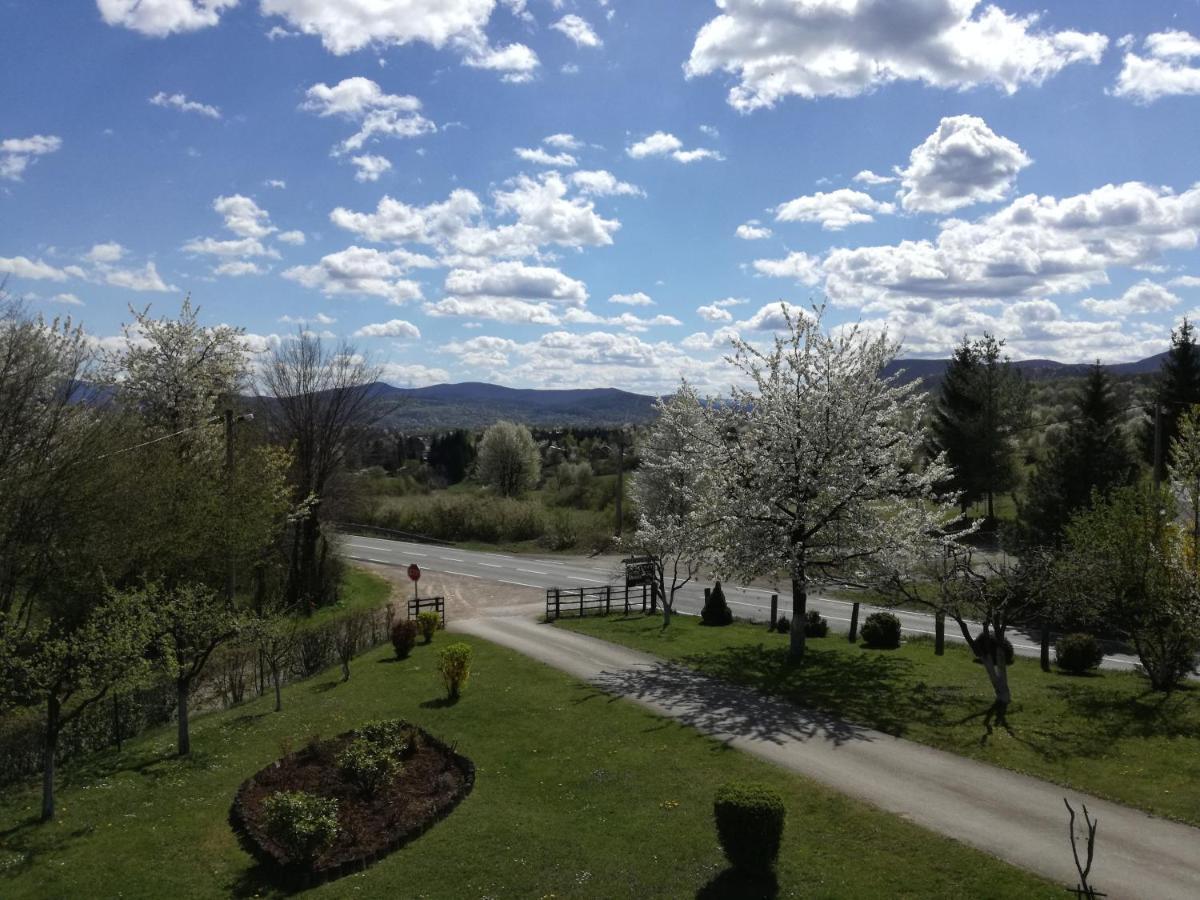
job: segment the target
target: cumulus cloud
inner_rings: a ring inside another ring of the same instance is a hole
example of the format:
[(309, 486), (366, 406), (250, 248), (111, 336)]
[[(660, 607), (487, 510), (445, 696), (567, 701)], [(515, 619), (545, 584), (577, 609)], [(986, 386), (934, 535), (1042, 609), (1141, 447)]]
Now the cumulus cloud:
[(844, 188), (827, 193), (821, 192), (807, 196), (798, 197), (775, 208), (776, 222), (809, 222), (820, 223), (823, 229), (832, 231), (841, 230), (852, 224), (873, 222), (873, 214), (891, 214), (896, 210), (893, 203), (878, 201), (862, 192)]
[(116, 242), (106, 242), (93, 245), (85, 257), (89, 261), (95, 263), (114, 263), (120, 261), (127, 252), (123, 246)]
[(709, 149), (698, 149), (684, 150), (682, 141), (672, 134), (658, 131), (632, 144), (626, 150), (628, 156), (635, 159), (641, 159), (653, 157), (668, 157), (685, 164), (706, 159), (721, 161), (725, 158), (717, 151)]
[(447, 274), (444, 287), (447, 294), (459, 296), (483, 296), (516, 298), (524, 300), (549, 301), (568, 306), (582, 306), (588, 298), (586, 287), (582, 282), (567, 276), (553, 267), (527, 265), (513, 261), (504, 261), (479, 269), (454, 269)]
[(408, 339), (418, 339), (422, 336), (419, 327), (407, 321), (399, 319), (393, 319), (386, 322), (365, 325), (354, 332), (353, 337), (386, 337)]
[(822, 273), (821, 262), (817, 257), (810, 256), (802, 251), (794, 251), (782, 259), (759, 259), (752, 262), (753, 269), (761, 275), (780, 278), (790, 278), (807, 285), (814, 285), (820, 281)]
[(150, 104), (161, 107), (178, 109), (183, 112), (189, 112), (215, 119), (221, 119), (221, 111), (215, 106), (191, 100), (184, 93), (177, 93), (169, 95), (161, 91), (149, 98)]
[(240, 195), (218, 196), (213, 203), (213, 209), (223, 217), (225, 227), (239, 237), (261, 239), (278, 230), (270, 223), (269, 213), (258, 206), (253, 199)]
[(413, 96), (388, 94), (375, 82), (360, 75), (344, 79), (333, 87), (320, 82), (309, 88), (301, 108), (322, 117), (334, 116), (360, 123), (360, 130), (335, 146), (333, 153), (339, 155), (361, 150), (367, 142), (383, 137), (412, 138), (436, 131), (436, 125), (420, 114), (421, 101)]
[(513, 188), (508, 191), (497, 191), (493, 196), (498, 213), (515, 215), (519, 224), (533, 231), (538, 244), (554, 243), (565, 247), (604, 246), (613, 244), (613, 234), (621, 227), (618, 221), (603, 218), (597, 214), (593, 202), (577, 197), (567, 198), (568, 186), (557, 172), (548, 172), (536, 179), (522, 175), (515, 179)]
[(238, 277), (264, 274), (267, 270), (255, 262), (243, 260), (232, 260), (217, 265), (213, 271), (213, 275), (232, 277)]
[(463, 317), (488, 320), (511, 324), (557, 325), (561, 320), (548, 303), (533, 303), (512, 298), (480, 297), (448, 297), (433, 303), (428, 303), (423, 307), (426, 314), (433, 317)]
[(649, 306), (654, 305), (653, 299), (641, 291), (628, 294), (613, 294), (608, 298), (608, 302), (620, 305), (637, 306)]
[(1149, 34), (1143, 42), (1144, 56), (1127, 49), (1123, 58), (1122, 67), (1112, 92), (1116, 96), (1127, 97), (1142, 103), (1150, 103), (1164, 96), (1200, 94), (1200, 68), (1191, 63), (1200, 55), (1200, 40), (1187, 32), (1176, 30)]
[(38, 134), (27, 138), (11, 138), (0, 141), (0, 179), (20, 181), (24, 173), (37, 158), (57, 152), (62, 147), (62, 140), (59, 136)]
[(945, 213), (979, 202), (1001, 200), (1008, 194), (1018, 173), (1032, 161), (1015, 142), (994, 133), (984, 120), (976, 116), (960, 115), (942, 119), (937, 129), (920, 145), (912, 150), (908, 167), (898, 172), (902, 184), (900, 198), (905, 210)]
[(1145, 279), (1128, 288), (1118, 299), (1100, 300), (1093, 298), (1085, 298), (1078, 303), (1080, 307), (1092, 313), (1123, 318), (1130, 315), (1141, 315), (1167, 311), (1179, 303), (1181, 299), (1161, 285)]
[(853, 181), (871, 186), (893, 183), (897, 180), (896, 177), (880, 175), (870, 170), (864, 169), (857, 173), (852, 179)]
[(734, 316), (726, 309), (714, 304), (699, 306), (696, 311), (704, 320), (712, 322), (731, 322)]
[(494, 47), (480, 38), (467, 45), (467, 51), (463, 58), (463, 64), (469, 67), (497, 71), (501, 73), (502, 80), (511, 83), (525, 83), (532, 80), (540, 62), (536, 54), (527, 46), (517, 43)]
[(567, 14), (551, 25), (551, 29), (558, 31), (571, 40), (576, 46), (591, 47), (602, 47), (602, 42), (590, 24), (580, 16), (573, 14)]
[(47, 263), (40, 259), (32, 260), (23, 256), (10, 257), (12, 258), (0, 257), (0, 274), (13, 276), (19, 279), (38, 280), (66, 281), (70, 274), (64, 270)]
[(383, 156), (365, 154), (358, 156), (351, 157), (352, 164), (356, 167), (355, 180), (361, 182), (373, 182), (378, 180), (381, 176), (392, 168), (391, 162)]
[(446, 369), (435, 367), (429, 367), (422, 364), (412, 364), (388, 362), (381, 365), (381, 378), (384, 382), (394, 386), (415, 387), (444, 383), (450, 381), (450, 376)]
[(772, 232), (770, 228), (763, 225), (757, 220), (751, 220), (738, 226), (735, 232), (736, 237), (743, 240), (759, 240), (768, 238), (772, 236)]
[(613, 174), (605, 170), (581, 170), (572, 173), (570, 177), (571, 183), (583, 194), (594, 196), (617, 196), (621, 195), (638, 196), (646, 196), (643, 190), (633, 184), (621, 181)]
[(295, 266), (283, 271), (283, 277), (329, 296), (351, 294), (383, 297), (394, 306), (423, 298), (421, 287), (417, 282), (404, 277), (412, 268), (432, 266), (436, 263), (428, 258), (402, 249), (386, 252), (371, 248), (352, 246), (341, 251), (323, 256), (317, 264)]
[(155, 264), (151, 261), (139, 269), (112, 269), (104, 272), (103, 277), (106, 283), (114, 286), (121, 287), (140, 292), (178, 292), (178, 288), (164, 282), (157, 270)]
[(553, 154), (542, 148), (537, 148), (515, 148), (514, 152), (521, 159), (534, 164), (552, 167), (573, 168), (578, 164), (576, 158), (568, 152)]
[(863, 0), (859, 2), (720, 0), (721, 14), (701, 27), (684, 71), (690, 78), (722, 71), (736, 76), (738, 83), (729, 91), (728, 102), (742, 112), (774, 105), (785, 97), (852, 97), (894, 81), (916, 81), (935, 87), (959, 89), (990, 84), (1011, 94), (1026, 84), (1038, 85), (1071, 63), (1098, 62), (1108, 41), (1102, 34), (1040, 28), (1038, 16), (1010, 14), (994, 4), (983, 6), (976, 0)]
[(303, 246), (306, 242), (306, 236), (304, 232), (299, 230), (289, 230), (278, 234), (277, 238), (280, 242), (295, 246)]
[(216, 25), (222, 13), (238, 4), (239, 0), (97, 0), (97, 6), (103, 20), (109, 25), (124, 27), (152, 37), (163, 37), (173, 33), (194, 31)]
[(583, 148), (583, 143), (570, 133), (557, 133), (548, 136), (541, 142), (556, 149), (570, 151), (577, 150)]

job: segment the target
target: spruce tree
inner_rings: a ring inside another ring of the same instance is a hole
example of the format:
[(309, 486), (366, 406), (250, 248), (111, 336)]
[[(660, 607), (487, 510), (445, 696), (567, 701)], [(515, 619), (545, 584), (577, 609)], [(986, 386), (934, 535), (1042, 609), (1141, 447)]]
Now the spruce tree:
[(1131, 483), (1136, 472), (1136, 465), (1126, 437), (1121, 427), (1121, 412), (1110, 378), (1097, 361), (1091, 369), (1075, 400), (1073, 412), (1064, 438), (1039, 465), (1030, 483), (1027, 502), (1021, 509), (1023, 539), (1033, 545), (1054, 545), (1059, 543), (1066, 524), (1076, 512), (1090, 506), (1093, 493), (1103, 497), (1114, 488)]
[(934, 452), (944, 451), (954, 474), (945, 487), (961, 493), (960, 502), (964, 510), (972, 503), (985, 499), (988, 520), (994, 520), (994, 495), (1012, 491), (1019, 483), (1021, 477), (1010, 436), (1027, 416), (1025, 381), (1002, 354), (1003, 342), (986, 333), (982, 339), (971, 341), (967, 337), (955, 351), (945, 374), (933, 417), (931, 447)]
[(1200, 349), (1197, 345), (1194, 327), (1185, 316), (1179, 328), (1172, 330), (1170, 347), (1158, 375), (1152, 401), (1146, 407), (1146, 420), (1142, 434), (1142, 448), (1146, 461), (1154, 466), (1156, 404), (1161, 414), (1161, 430), (1159, 447), (1160, 463), (1164, 461), (1171, 443), (1178, 435), (1178, 420), (1191, 406), (1200, 402)]

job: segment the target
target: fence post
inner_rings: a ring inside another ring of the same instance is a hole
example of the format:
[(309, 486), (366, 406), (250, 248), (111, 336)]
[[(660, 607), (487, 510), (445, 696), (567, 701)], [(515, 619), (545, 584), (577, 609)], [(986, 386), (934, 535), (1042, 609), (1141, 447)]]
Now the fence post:
[(935, 655), (941, 656), (944, 655), (945, 636), (945, 613), (939, 610), (935, 615)]
[(1048, 619), (1044, 619), (1042, 623), (1040, 649), (1040, 662), (1042, 671), (1047, 672), (1051, 671), (1050, 660), (1050, 643), (1051, 631)]
[(647, 587), (644, 583), (641, 587), (642, 587), (641, 605), (641, 610), (644, 615), (646, 612)]
[(584, 618), (584, 588), (581, 586), (579, 589), (579, 602), (580, 618)]
[(560, 614), (560, 592), (557, 586), (554, 590), (554, 605), (555, 619), (559, 618)]
[(860, 602), (856, 601), (852, 603), (852, 611), (850, 627), (848, 639), (850, 643), (854, 643), (857, 637), (858, 623), (860, 607)]
[(777, 622), (778, 604), (778, 594), (774, 592), (771, 596), (770, 617), (770, 625), (769, 630), (774, 631)]
[(629, 613), (629, 586), (626, 582), (624, 590), (624, 612), (627, 617)]
[(605, 606), (605, 614), (606, 618), (610, 613), (611, 595), (611, 585), (606, 585)]

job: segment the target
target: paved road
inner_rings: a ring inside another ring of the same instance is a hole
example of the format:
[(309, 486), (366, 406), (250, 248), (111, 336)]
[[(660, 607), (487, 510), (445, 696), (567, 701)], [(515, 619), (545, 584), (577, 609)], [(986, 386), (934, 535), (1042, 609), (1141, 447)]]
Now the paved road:
[(1111, 898), (1200, 898), (1200, 831), (1052, 784), (843, 722), (744, 688), (714, 680), (646, 654), (515, 616), (481, 616), (451, 623), (450, 628), (506, 646), (588, 682), (607, 693), (624, 697), (733, 746), (1065, 885), (1077, 881), (1067, 837), (1067, 814), (1061, 798), (1068, 796), (1078, 811), (1081, 801), (1099, 820), (1093, 882)]
[[(347, 557), (388, 565), (405, 566), (415, 562), (424, 569), (465, 577), (483, 579), (540, 590), (623, 583), (623, 570), (619, 557), (559, 558), (484, 552), (350, 535), (343, 535), (344, 553)], [(769, 621), (771, 591), (760, 587), (724, 584), (727, 601), (737, 616), (757, 621)], [(846, 633), (849, 629), (851, 602), (810, 594), (808, 604), (828, 620), (832, 631)], [(935, 633), (933, 616), (900, 610), (894, 612), (899, 618), (905, 633), (931, 636)], [(677, 595), (676, 609), (686, 614), (698, 615), (703, 606), (703, 585), (689, 585)], [(1037, 658), (1040, 652), (1037, 636), (1018, 632), (1010, 636), (1017, 654)], [(1105, 657), (1104, 668), (1129, 669), (1138, 665), (1135, 657), (1114, 654)], [(790, 592), (779, 596), (779, 613), (791, 616)], [(947, 622), (946, 640), (962, 643), (962, 638), (953, 622)], [(865, 604), (860, 611), (860, 622), (876, 608)]]

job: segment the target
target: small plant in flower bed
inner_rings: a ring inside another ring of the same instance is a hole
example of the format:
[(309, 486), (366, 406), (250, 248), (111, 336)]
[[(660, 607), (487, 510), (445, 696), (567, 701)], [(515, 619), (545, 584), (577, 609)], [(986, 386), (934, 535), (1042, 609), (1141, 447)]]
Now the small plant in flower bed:
[(417, 623), (409, 618), (397, 622), (392, 626), (391, 638), (397, 659), (404, 659), (408, 657), (416, 643), (418, 631)]
[(441, 623), (439, 613), (432, 611), (418, 613), (417, 620), (418, 628), (425, 644), (431, 643), (435, 633), (438, 629)]
[(291, 887), (305, 886), (356, 870), (405, 844), (450, 812), (473, 787), (476, 770), (470, 761), (420, 729), (401, 721), (375, 722), (330, 739), (313, 742), (265, 767), (241, 785), (236, 795), (231, 818), (246, 848), (258, 857), (280, 881)]

